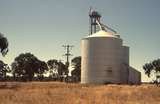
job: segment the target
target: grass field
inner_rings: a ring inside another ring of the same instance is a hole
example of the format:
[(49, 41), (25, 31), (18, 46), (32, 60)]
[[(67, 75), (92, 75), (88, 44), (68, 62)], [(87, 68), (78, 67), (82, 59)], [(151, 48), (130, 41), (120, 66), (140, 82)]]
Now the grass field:
[(133, 86), (127, 85), (92, 85), (72, 84), (68, 84), (57, 82), (29, 82), (25, 83), (19, 82), (0, 82), (0, 104), (160, 104), (160, 87), (158, 87), (154, 85), (149, 84), (137, 85), (131, 85)]

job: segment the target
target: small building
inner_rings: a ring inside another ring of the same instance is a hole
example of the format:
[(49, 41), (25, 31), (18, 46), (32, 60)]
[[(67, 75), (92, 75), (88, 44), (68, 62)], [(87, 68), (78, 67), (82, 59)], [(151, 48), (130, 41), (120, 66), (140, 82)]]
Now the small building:
[(129, 77), (128, 81), (129, 79), (128, 84), (140, 84), (141, 82), (141, 73), (132, 67), (130, 67), (129, 70)]

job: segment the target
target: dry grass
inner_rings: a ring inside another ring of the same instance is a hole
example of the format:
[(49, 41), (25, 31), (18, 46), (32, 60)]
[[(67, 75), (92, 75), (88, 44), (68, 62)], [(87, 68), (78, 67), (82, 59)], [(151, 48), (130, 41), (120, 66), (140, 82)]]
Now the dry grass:
[(28, 83), (12, 82), (0, 82), (0, 104), (160, 104), (160, 87), (153, 85), (146, 84), (138, 86), (134, 85), (133, 86), (125, 85), (89, 85), (73, 84), (69, 84), (54, 82), (32, 82)]

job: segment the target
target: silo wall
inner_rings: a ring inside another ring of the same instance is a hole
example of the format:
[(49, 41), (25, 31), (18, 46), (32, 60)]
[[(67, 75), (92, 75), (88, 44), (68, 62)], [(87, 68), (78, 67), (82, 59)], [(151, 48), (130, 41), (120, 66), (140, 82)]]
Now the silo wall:
[(121, 76), (121, 79), (123, 84), (127, 84), (128, 83), (129, 73), (129, 47), (127, 46), (122, 46), (122, 51), (123, 51), (121, 56), (122, 56), (121, 60), (122, 59), (121, 63), (122, 61), (122, 65), (121, 74), (120, 72)]
[(130, 47), (126, 46), (121, 47), (123, 48), (123, 52), (121, 53), (123, 53), (122, 58), (123, 56), (123, 62), (128, 65), (129, 65), (129, 48)]
[(93, 83), (97, 84), (110, 83), (122, 83), (124, 82), (122, 76), (124, 74), (122, 70), (123, 68), (122, 64), (123, 62), (122, 56), (123, 54), (122, 40), (120, 38), (110, 37), (91, 37), (89, 38), (85, 38), (81, 40), (81, 54), (82, 58), (81, 67), (81, 83)]

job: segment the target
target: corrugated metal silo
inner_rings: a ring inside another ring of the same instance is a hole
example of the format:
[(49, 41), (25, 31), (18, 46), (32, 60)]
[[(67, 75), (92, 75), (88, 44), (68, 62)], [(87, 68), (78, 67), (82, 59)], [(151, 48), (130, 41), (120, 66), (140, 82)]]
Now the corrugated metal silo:
[(123, 52), (122, 39), (118, 36), (115, 35), (110, 32), (109, 32), (102, 30), (98, 32), (87, 37), (82, 39), (81, 44), (81, 54), (82, 58), (81, 83), (121, 83), (123, 82), (122, 77), (121, 75), (125, 75), (124, 71), (122, 71), (123, 65), (122, 67), (123, 60), (124, 62), (123, 56)]

